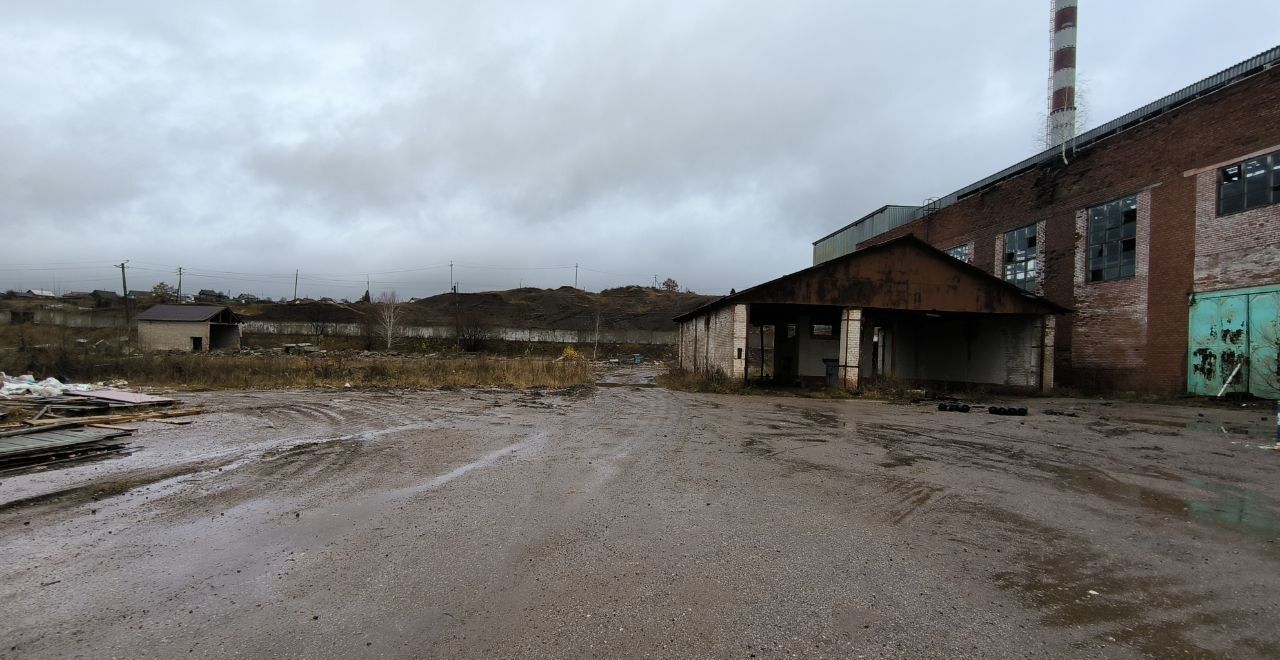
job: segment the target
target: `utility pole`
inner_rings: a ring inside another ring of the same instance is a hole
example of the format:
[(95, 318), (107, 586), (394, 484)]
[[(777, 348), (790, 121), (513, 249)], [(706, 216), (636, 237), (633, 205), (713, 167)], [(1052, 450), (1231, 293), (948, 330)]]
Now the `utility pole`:
[(594, 363), (597, 359), (599, 334), (600, 316), (599, 310), (597, 309), (596, 313), (595, 332), (593, 344), (593, 356), (592, 360)]
[(574, 288), (577, 289), (578, 287), (578, 269), (579, 267), (577, 263), (575, 263)]
[(656, 289), (658, 288), (658, 277), (655, 273), (653, 283), (654, 281), (653, 288)]
[(126, 342), (128, 341), (131, 331), (131, 323), (126, 274), (126, 266), (129, 260), (125, 260), (120, 264), (116, 266), (121, 269), (122, 282), (123, 300), (126, 324)]
[(298, 278), (299, 270), (295, 268), (295, 279), (293, 297), (293, 302), (297, 302), (297, 298)]
[(182, 295), (182, 286), (183, 268), (178, 266), (177, 271), (178, 282), (177, 291), (177, 301), (179, 304), (183, 302)]
[(456, 288), (454, 284), (454, 276), (453, 267), (454, 265), (452, 260), (449, 265), (450, 269), (450, 290), (456, 294)]

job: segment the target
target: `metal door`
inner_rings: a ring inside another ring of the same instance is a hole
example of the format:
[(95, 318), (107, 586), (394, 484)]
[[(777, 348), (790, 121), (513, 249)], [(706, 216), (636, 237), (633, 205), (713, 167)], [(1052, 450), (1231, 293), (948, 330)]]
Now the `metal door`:
[(1192, 304), (1189, 321), (1188, 389), (1192, 393), (1211, 396), (1217, 395), (1230, 377), (1230, 383), (1226, 388), (1226, 392), (1247, 391), (1249, 387), (1248, 363), (1248, 337), (1249, 295), (1222, 295), (1218, 296), (1202, 296)]
[(1256, 396), (1267, 398), (1280, 398), (1280, 365), (1277, 361), (1277, 350), (1280, 346), (1280, 291), (1274, 291), (1249, 295), (1249, 323), (1248, 328), (1249, 350), (1249, 391)]

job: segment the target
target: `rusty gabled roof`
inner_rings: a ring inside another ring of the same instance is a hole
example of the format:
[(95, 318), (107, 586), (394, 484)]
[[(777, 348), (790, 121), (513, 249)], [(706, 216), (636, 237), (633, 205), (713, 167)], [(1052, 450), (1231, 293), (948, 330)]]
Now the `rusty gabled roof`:
[(181, 305), (159, 304), (151, 307), (138, 315), (137, 320), (142, 321), (191, 322), (208, 322), (230, 324), (237, 324), (243, 321), (227, 307), (218, 305)]
[(1068, 308), (1026, 291), (977, 267), (954, 258), (912, 235), (906, 235), (796, 272), (713, 301), (674, 318), (675, 322), (682, 322), (728, 304), (780, 304), (819, 305), (888, 310), (993, 314), (1054, 314), (1070, 312)]

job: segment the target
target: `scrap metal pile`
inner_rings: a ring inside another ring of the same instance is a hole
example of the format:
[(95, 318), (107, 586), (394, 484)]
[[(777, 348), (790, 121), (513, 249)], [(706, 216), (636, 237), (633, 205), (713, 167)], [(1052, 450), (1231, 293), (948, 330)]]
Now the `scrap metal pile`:
[(128, 383), (64, 384), (53, 378), (37, 381), (30, 376), (13, 377), (0, 373), (0, 475), (35, 469), (42, 469), (102, 458), (123, 453), (129, 444), (133, 429), (118, 424), (197, 414), (200, 409), (176, 409), (176, 399), (126, 391), (118, 388)]

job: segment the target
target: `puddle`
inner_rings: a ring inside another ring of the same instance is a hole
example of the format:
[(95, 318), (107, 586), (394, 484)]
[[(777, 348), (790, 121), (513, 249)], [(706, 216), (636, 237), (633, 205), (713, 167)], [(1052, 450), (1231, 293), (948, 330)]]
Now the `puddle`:
[(910, 466), (914, 465), (917, 461), (924, 460), (930, 460), (925, 457), (913, 455), (896, 454), (898, 455), (892, 455), (885, 461), (877, 464), (881, 467), (886, 468), (893, 468)]
[(841, 428), (845, 425), (837, 413), (825, 412), (802, 407), (777, 404), (776, 409), (788, 415), (790, 421), (799, 421), (793, 419), (798, 416), (810, 425), (828, 428)]
[(652, 382), (629, 383), (623, 382), (598, 382), (594, 384), (598, 387), (611, 388), (631, 387), (629, 388), (658, 388), (657, 384)]
[(1138, 418), (1114, 418), (1114, 421), (1136, 424), (1223, 434), (1265, 438), (1273, 438), (1276, 434), (1275, 429), (1270, 427), (1252, 428), (1236, 424), (1216, 423), (1202, 421), (1186, 422), (1177, 420)]
[(1118, 504), (1139, 506), (1157, 513), (1184, 515), (1187, 508), (1186, 502), (1181, 498), (1152, 489), (1118, 480), (1105, 472), (1088, 466), (1044, 463), (1037, 463), (1032, 466), (1057, 478), (1055, 483), (1069, 490), (1098, 496)]
[(1183, 425), (1187, 430), (1203, 431), (1215, 433), (1220, 433), (1228, 435), (1238, 435), (1261, 438), (1274, 438), (1276, 433), (1275, 429), (1267, 428), (1258, 429), (1224, 424), (1219, 424), (1199, 422), (1187, 423)]
[(1025, 604), (1042, 612), (1041, 621), (1050, 626), (1090, 629), (1096, 638), (1124, 645), (1147, 657), (1161, 658), (1172, 657), (1222, 658), (1227, 656), (1198, 645), (1189, 635), (1198, 627), (1220, 628), (1232, 615), (1209, 607), (1212, 598), (1174, 579), (1134, 570), (1090, 549), (1089, 544), (1010, 512), (992, 510), (989, 517), (1010, 535), (1010, 549), (1017, 553), (1020, 540), (1030, 538), (1039, 540), (1034, 549), (1021, 546), (1024, 563), (992, 575), (996, 585), (1014, 594)]
[(1156, 513), (1182, 516), (1196, 521), (1230, 529), (1244, 535), (1266, 539), (1280, 538), (1280, 506), (1273, 499), (1259, 493), (1235, 486), (1197, 479), (1185, 480), (1185, 484), (1213, 494), (1212, 498), (1189, 500), (1154, 489), (1121, 481), (1102, 471), (1087, 466), (1040, 463), (1034, 467), (1055, 476), (1059, 485), (1069, 490), (1098, 496), (1118, 504), (1142, 507)]
[(536, 432), (528, 435), (521, 441), (493, 451), (469, 463), (460, 466), (446, 473), (433, 477), (422, 483), (381, 494), (378, 498), (383, 501), (406, 499), (440, 487), (474, 470), (491, 466), (501, 461), (517, 461), (540, 451), (546, 443), (546, 433)]
[(1275, 503), (1265, 496), (1239, 487), (1201, 480), (1187, 480), (1188, 484), (1213, 493), (1218, 497), (1210, 500), (1196, 500), (1187, 502), (1187, 513), (1192, 519), (1230, 528), (1244, 534), (1267, 539), (1280, 538), (1280, 519), (1277, 515)]

